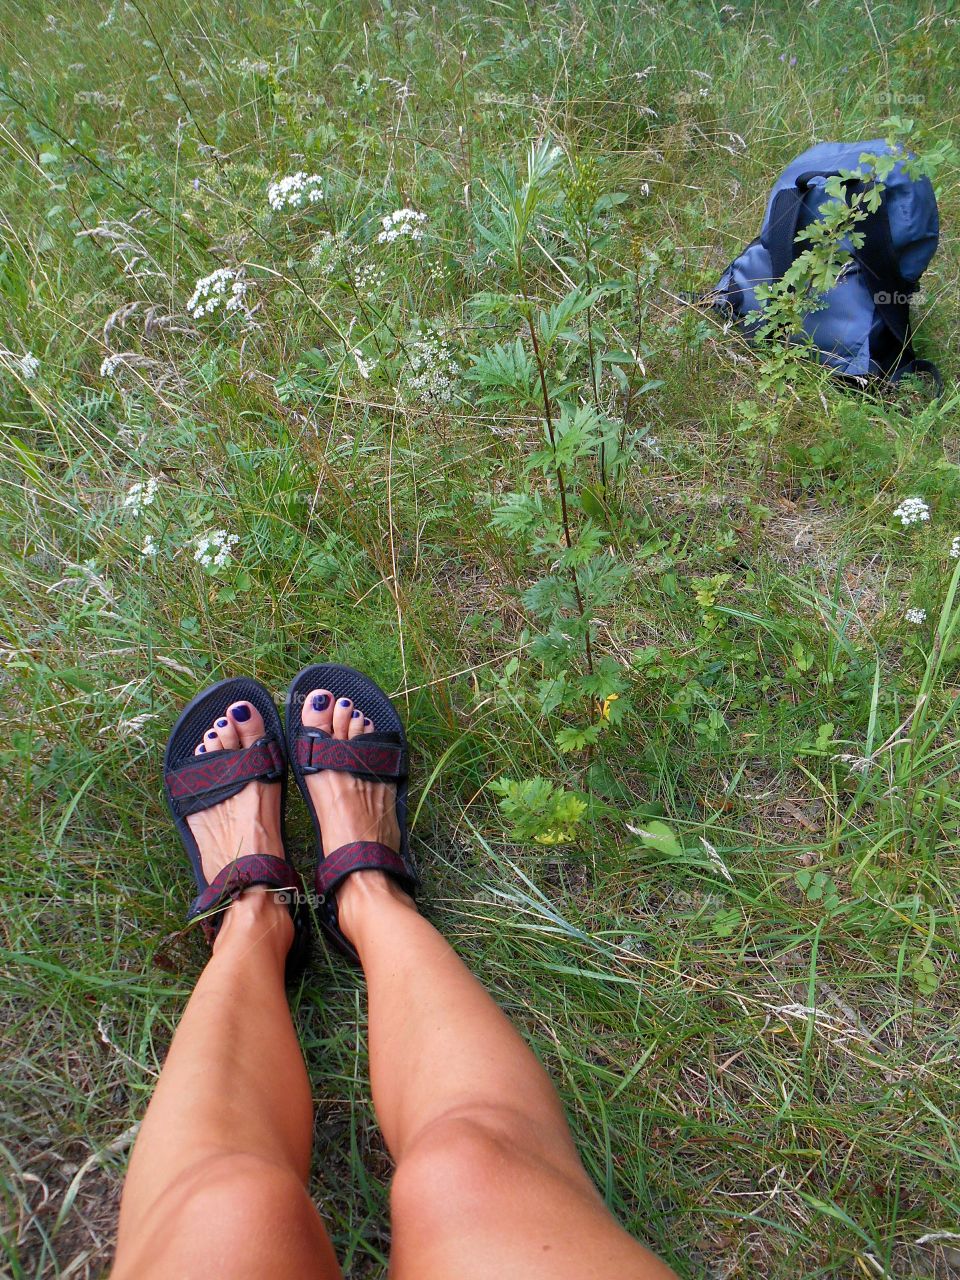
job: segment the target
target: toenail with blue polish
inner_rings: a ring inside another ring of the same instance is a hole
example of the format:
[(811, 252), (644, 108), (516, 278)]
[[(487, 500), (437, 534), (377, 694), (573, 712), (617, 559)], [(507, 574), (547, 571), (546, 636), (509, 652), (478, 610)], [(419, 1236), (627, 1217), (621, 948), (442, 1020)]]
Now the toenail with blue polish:
[(352, 718), (358, 718), (361, 714), (358, 710), (354, 709), (352, 713)]
[(328, 706), (329, 700), (329, 696), (326, 694), (318, 694), (313, 696), (312, 702), (312, 706), (314, 710), (319, 712), (324, 710)]
[(201, 744), (198, 749), (198, 752), (201, 754), (206, 753), (207, 750), (206, 746), (205, 746)]
[(216, 739), (218, 735), (215, 730), (209, 730), (206, 735), (207, 739), (212, 739), (210, 740)]
[(342, 707), (348, 707), (351, 705), (349, 698), (341, 698), (339, 705)]
[(216, 725), (221, 728), (228, 726), (228, 720), (225, 718), (221, 718), (216, 721)]
[(244, 703), (239, 703), (232, 711), (233, 718), (240, 722), (244, 722), (250, 719), (251, 714), (251, 710), (248, 704)]
[(370, 726), (372, 722), (369, 718), (365, 718), (364, 721), (364, 725), (365, 727)]

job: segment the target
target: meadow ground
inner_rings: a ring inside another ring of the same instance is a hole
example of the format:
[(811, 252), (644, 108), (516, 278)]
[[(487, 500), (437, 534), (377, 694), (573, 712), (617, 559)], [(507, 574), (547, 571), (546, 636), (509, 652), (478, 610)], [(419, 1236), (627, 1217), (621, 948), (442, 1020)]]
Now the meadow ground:
[[(957, 706), (958, 362), (958, 166), (945, 152), (936, 177), (944, 234), (916, 311), (921, 349), (947, 378), (939, 403), (918, 385), (867, 395), (750, 351), (714, 317), (686, 304), (757, 231), (767, 188), (786, 161), (817, 140), (907, 136), (919, 154), (934, 154), (956, 125), (958, 22), (949, 3), (471, 3), (1, 2), (0, 51), (2, 704), (2, 1171), (5, 1272), (15, 1277), (97, 1277), (108, 1265), (125, 1158), (204, 950), (180, 925), (191, 883), (159, 790), (161, 746), (180, 705), (209, 681), (246, 671), (280, 694), (299, 667), (324, 657), (371, 672), (398, 701), (415, 747), (414, 845), (424, 867), (426, 909), (529, 1037), (559, 1084), (586, 1164), (614, 1210), (684, 1277), (943, 1277), (960, 1274), (957, 1114)], [(317, 1103), (314, 1190), (350, 1276), (385, 1274), (389, 1164), (372, 1118), (366, 1073), (363, 984), (320, 948), (295, 1007)], [(920, 498), (929, 518), (907, 523), (893, 514), (905, 497)], [(298, 813), (296, 857), (307, 865), (307, 826)]]

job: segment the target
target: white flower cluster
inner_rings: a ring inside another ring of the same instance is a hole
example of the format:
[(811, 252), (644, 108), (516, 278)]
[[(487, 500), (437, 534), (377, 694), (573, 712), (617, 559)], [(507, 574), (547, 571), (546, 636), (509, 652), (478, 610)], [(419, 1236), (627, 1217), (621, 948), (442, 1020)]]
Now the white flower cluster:
[(111, 353), (104, 357), (101, 363), (99, 376), (112, 379), (125, 360), (125, 353)]
[(406, 378), (407, 386), (417, 399), (436, 404), (449, 404), (452, 399), (459, 369), (446, 341), (440, 334), (426, 333), (411, 344), (409, 350), (409, 371)]
[(391, 243), (401, 238), (409, 238), (415, 241), (423, 240), (424, 225), (427, 221), (427, 216), (423, 213), (407, 207), (396, 211), (383, 217), (381, 221), (382, 229), (377, 237), (378, 243)]
[(123, 507), (132, 511), (133, 515), (139, 515), (145, 507), (152, 505), (158, 489), (158, 482), (156, 478), (151, 477), (144, 482), (136, 482), (128, 489), (123, 501)]
[(916, 523), (930, 521), (930, 512), (928, 504), (920, 497), (908, 497), (903, 500), (893, 513), (894, 518), (900, 518), (903, 527), (908, 527)]
[(13, 371), (19, 373), (24, 380), (32, 380), (36, 378), (40, 367), (40, 360), (29, 352), (19, 355), (13, 352), (0, 348), (0, 362)]
[(196, 283), (193, 294), (187, 304), (187, 311), (193, 318), (200, 318), (213, 313), (222, 305), (225, 312), (230, 313), (245, 309), (245, 296), (249, 286), (243, 278), (243, 271), (221, 267), (206, 277), (199, 279)]
[(307, 175), (304, 170), (269, 183), (267, 192), (269, 205), (276, 211), (301, 208), (306, 203), (319, 203), (323, 197), (322, 178), (318, 175)]
[(355, 289), (362, 297), (373, 298), (383, 286), (387, 274), (377, 263), (363, 261), (363, 249), (361, 245), (348, 242), (342, 230), (335, 233), (323, 232), (310, 253), (310, 263), (324, 278), (330, 278), (340, 271), (351, 278)]
[(382, 268), (373, 263), (367, 262), (360, 262), (352, 267), (353, 279), (354, 286), (358, 293), (367, 298), (373, 298), (382, 288), (386, 278), (386, 273)]
[(922, 608), (911, 608), (905, 611), (904, 617), (907, 622), (916, 625), (922, 624), (925, 620), (927, 616), (927, 611)]
[(206, 567), (223, 568), (231, 558), (233, 548), (239, 541), (239, 537), (224, 530), (220, 529), (198, 536), (195, 540), (194, 560)]
[(157, 556), (159, 548), (155, 541), (153, 535), (147, 534), (144, 539), (143, 545), (141, 551), (141, 556), (145, 558), (153, 558)]
[(960, 536), (955, 536), (952, 541), (949, 553), (950, 557), (954, 559), (960, 559)]
[(368, 361), (363, 355), (359, 348), (353, 348), (351, 352), (356, 364), (359, 374), (364, 380), (368, 380), (372, 372), (376, 366), (377, 361)]
[(333, 233), (324, 230), (320, 234), (310, 253), (309, 259), (311, 266), (325, 276), (330, 276), (334, 271), (342, 254), (348, 251), (344, 238), (344, 233), (340, 231)]

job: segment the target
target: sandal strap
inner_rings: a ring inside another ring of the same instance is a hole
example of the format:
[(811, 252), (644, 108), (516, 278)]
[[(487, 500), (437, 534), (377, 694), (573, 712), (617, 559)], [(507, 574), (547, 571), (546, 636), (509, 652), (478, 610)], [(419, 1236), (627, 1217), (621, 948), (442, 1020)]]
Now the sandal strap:
[(364, 734), (352, 739), (336, 739), (322, 731), (308, 730), (297, 738), (295, 746), (296, 761), (305, 775), (325, 770), (341, 771), (376, 780), (397, 780), (406, 776), (408, 771), (407, 752), (399, 735), (392, 733), (376, 733)]
[(274, 781), (282, 778), (286, 765), (283, 748), (276, 738), (268, 735), (247, 748), (217, 751), (207, 755), (195, 757), (165, 775), (170, 801), (180, 815), (186, 816), (211, 807), (239, 791), (253, 780)]
[(355, 872), (365, 870), (382, 870), (393, 876), (407, 892), (414, 894), (418, 884), (401, 855), (387, 846), (378, 842), (358, 841), (343, 845), (321, 859), (315, 874), (316, 889), (323, 898), (329, 898), (346, 878)]
[[(291, 891), (287, 902), (292, 914), (303, 891), (302, 879), (290, 863), (276, 855), (243, 855), (221, 869), (192, 902), (187, 915), (188, 923), (239, 897), (245, 890), (255, 885), (265, 885), (283, 891)], [(221, 912), (201, 922), (208, 939), (212, 941), (222, 924), (223, 916)]]

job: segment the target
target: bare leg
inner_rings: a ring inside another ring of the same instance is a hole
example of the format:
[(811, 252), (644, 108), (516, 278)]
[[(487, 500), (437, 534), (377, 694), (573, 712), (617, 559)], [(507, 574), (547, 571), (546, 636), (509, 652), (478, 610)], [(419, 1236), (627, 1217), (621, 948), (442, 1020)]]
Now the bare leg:
[[(350, 877), (337, 892), (341, 925), (359, 951), (369, 986), (371, 1079), (376, 1113), (397, 1168), (392, 1191), (393, 1233), (392, 1273), (397, 1280), (469, 1280), (494, 1276), (507, 1280), (668, 1280), (674, 1273), (627, 1234), (610, 1215), (579, 1161), (558, 1097), (541, 1065), (497, 1006), (448, 945), (392, 881), (380, 873), (366, 872)], [(329, 772), (313, 776), (308, 783), (320, 813), (326, 849), (352, 840), (374, 839), (398, 848), (392, 788)], [(347, 702), (332, 708), (326, 690), (306, 698), (304, 720), (343, 737), (371, 729)]]
[[(182, 1016), (134, 1149), (122, 1199), (114, 1280), (160, 1280), (279, 1279), (293, 1276), (332, 1280), (341, 1274), (321, 1220), (306, 1191), (312, 1136), (310, 1089), (284, 991), (284, 962), (294, 932), (288, 911), (268, 893), (252, 889), (228, 908), (213, 951)], [(191, 820), (208, 878), (242, 852), (282, 853), (279, 831), (279, 786), (251, 783), (238, 795)], [(251, 707), (221, 728), (207, 750), (250, 744), (264, 731), (258, 713)]]

